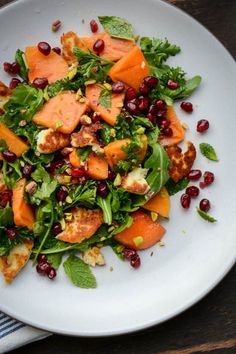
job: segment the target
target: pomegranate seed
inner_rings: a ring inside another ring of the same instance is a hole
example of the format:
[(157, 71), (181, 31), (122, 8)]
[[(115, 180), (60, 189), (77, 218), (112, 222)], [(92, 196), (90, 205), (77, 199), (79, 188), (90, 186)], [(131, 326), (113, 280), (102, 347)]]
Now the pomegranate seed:
[[(84, 185), (86, 183), (87, 179), (87, 177), (85, 176), (81, 176), (83, 177), (80, 177), (77, 179), (77, 183), (81, 185)], [(73, 184), (73, 179), (72, 182)]]
[(162, 128), (162, 133), (164, 136), (171, 137), (173, 135), (173, 131), (172, 128), (168, 127), (163, 129)]
[(47, 262), (47, 256), (44, 254), (39, 254), (37, 258), (38, 263), (42, 263)]
[(164, 100), (160, 99), (156, 101), (155, 105), (159, 111), (160, 110), (166, 109), (166, 105), (167, 106)]
[(170, 123), (170, 121), (168, 119), (164, 118), (160, 118), (158, 122), (158, 125), (161, 129), (165, 129), (169, 127)]
[(46, 164), (44, 167), (47, 172), (52, 173), (54, 172), (55, 168), (55, 166), (53, 162), (49, 162), (51, 163)]
[(184, 209), (188, 209), (190, 207), (191, 201), (190, 195), (185, 193), (186, 194), (182, 194), (181, 199), (181, 204)]
[(13, 90), (13, 89), (17, 87), (21, 82), (19, 79), (15, 78), (14, 78), (10, 81), (9, 88)]
[(73, 177), (77, 177), (77, 178), (85, 176), (86, 172), (85, 173), (85, 168), (82, 166), (78, 167), (73, 167), (71, 170), (71, 176)]
[(33, 80), (33, 86), (36, 88), (40, 89), (44, 89), (48, 84), (48, 79), (46, 78), (37, 78)]
[(141, 260), (138, 254), (137, 254), (133, 256), (130, 261), (130, 265), (134, 268), (139, 268), (141, 264)]
[(207, 186), (206, 185), (205, 182), (200, 182), (199, 185), (200, 188), (203, 189)]
[(210, 202), (208, 199), (202, 199), (199, 204), (200, 211), (201, 210), (205, 212), (208, 212), (209, 211), (211, 207)]
[(129, 113), (133, 114), (137, 114), (139, 113), (139, 109), (138, 105), (130, 101), (129, 101), (125, 103), (125, 107), (128, 111)]
[(96, 20), (92, 19), (90, 22), (90, 27), (92, 32), (95, 33), (98, 31), (98, 22), (97, 24)]
[(94, 52), (98, 54), (102, 52), (104, 50), (105, 44), (103, 40), (101, 39), (99, 39), (94, 43), (93, 48)]
[(1, 107), (0, 110), (0, 116), (4, 114), (4, 111)]
[(206, 171), (203, 176), (204, 177), (204, 181), (205, 185), (209, 185), (213, 183), (215, 178), (214, 174), (212, 172), (208, 171)]
[(155, 105), (153, 104), (151, 104), (149, 108), (149, 111), (148, 112), (154, 115), (157, 115), (157, 109)]
[(197, 197), (199, 194), (199, 188), (195, 186), (191, 186), (186, 189), (186, 194), (187, 194), (191, 197)]
[(64, 202), (66, 198), (68, 195), (68, 191), (66, 187), (62, 186), (61, 186), (57, 192), (56, 195), (56, 199), (61, 202)]
[(200, 120), (199, 120), (197, 124), (197, 130), (200, 134), (201, 133), (205, 131), (208, 130), (209, 126), (209, 121), (204, 119)]
[(16, 161), (17, 157), (15, 153), (14, 153), (8, 149), (6, 151), (5, 149), (2, 153), (2, 157), (5, 158), (3, 159), (10, 163), (14, 163), (12, 162)]
[(54, 236), (55, 234), (55, 236), (61, 233), (62, 232), (62, 228), (60, 223), (58, 222), (56, 223), (52, 226), (51, 230)]
[(167, 86), (168, 88), (172, 90), (174, 90), (178, 88), (179, 84), (175, 81), (170, 79), (169, 81), (168, 79)]
[(97, 192), (100, 197), (105, 198), (106, 198), (109, 192), (108, 185), (107, 187), (106, 183), (99, 183), (97, 187)]
[(159, 81), (158, 78), (157, 78), (153, 76), (149, 76), (145, 77), (143, 81), (144, 85), (148, 86), (149, 88), (153, 88), (157, 85)]
[(47, 56), (49, 55), (51, 50), (51, 46), (46, 42), (39, 42), (38, 45), (38, 49), (43, 55)]
[(1, 207), (5, 207), (7, 204), (8, 203), (9, 203), (11, 199), (13, 194), (11, 190), (6, 189), (6, 190), (1, 191), (0, 194), (0, 205)]
[(131, 259), (131, 257), (133, 257), (137, 255), (137, 251), (133, 249), (128, 248), (124, 248), (122, 252), (122, 253), (126, 259)]
[(148, 108), (149, 104), (149, 102), (148, 97), (144, 96), (140, 96), (138, 100), (139, 102), (138, 106), (141, 111), (146, 110)]
[(101, 121), (100, 114), (99, 114), (96, 112), (94, 112), (91, 118), (93, 123), (96, 123)]
[(117, 81), (113, 83), (112, 86), (112, 92), (115, 93), (122, 93), (124, 91), (125, 87), (124, 83), (121, 81)]
[(26, 178), (27, 179), (29, 179), (31, 175), (31, 174), (34, 170), (35, 169), (34, 166), (33, 166), (28, 163), (24, 163), (26, 164), (22, 167), (21, 172), (22, 170), (22, 176)]
[(10, 73), (12, 73), (12, 64), (8, 62), (4, 62), (3, 64), (3, 68), (5, 72)]
[(156, 116), (153, 114), (149, 112), (147, 115), (147, 118), (154, 124), (156, 124), (157, 120)]
[(19, 72), (20, 68), (18, 63), (14, 62), (13, 61), (11, 68), (11, 72), (13, 75), (17, 75)]
[(167, 113), (166, 109), (161, 110), (157, 111), (157, 117), (162, 118), (166, 118)]
[(149, 87), (143, 82), (142, 82), (139, 87), (140, 94), (141, 92), (143, 95), (147, 95), (149, 92), (150, 91), (150, 87)]
[(125, 98), (126, 100), (130, 100), (135, 98), (136, 97), (136, 93), (134, 89), (132, 88), (128, 88), (126, 91)]
[(114, 180), (116, 176), (115, 172), (114, 172), (110, 170), (108, 172), (108, 180), (110, 181), (114, 181)]
[(183, 111), (184, 109), (184, 111), (189, 113), (193, 112), (193, 107), (192, 103), (188, 102), (182, 102), (180, 106)]
[(188, 173), (187, 178), (190, 180), (195, 180), (193, 181), (200, 179), (202, 175), (202, 172), (201, 171), (196, 169), (197, 170), (192, 170)]
[(51, 49), (53, 50), (53, 51), (59, 55), (61, 54), (61, 48), (57, 47), (55, 47)]
[(42, 275), (48, 274), (50, 272), (51, 266), (48, 262), (41, 262), (43, 263), (38, 263), (36, 267), (37, 272)]
[(15, 240), (17, 236), (17, 233), (15, 227), (5, 227), (5, 232), (8, 238), (8, 239), (13, 240)]
[(52, 266), (48, 272), (46, 272), (46, 273), (49, 279), (52, 280), (56, 277), (57, 274), (55, 269), (54, 269)]

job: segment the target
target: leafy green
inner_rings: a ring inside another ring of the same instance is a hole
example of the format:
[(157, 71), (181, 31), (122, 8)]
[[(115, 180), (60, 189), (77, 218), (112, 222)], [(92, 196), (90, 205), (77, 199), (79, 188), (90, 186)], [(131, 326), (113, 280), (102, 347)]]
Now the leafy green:
[(24, 52), (19, 49), (18, 48), (15, 54), (15, 61), (18, 63), (19, 67), (19, 75), (22, 79), (27, 81), (28, 79), (28, 70), (25, 64), (24, 57)]
[(100, 105), (104, 107), (109, 109), (110, 107), (111, 109), (111, 91), (110, 91), (106, 89), (102, 89), (102, 90), (99, 97), (99, 101)]
[(175, 182), (170, 178), (165, 185), (165, 186), (167, 190), (169, 195), (171, 196), (186, 188), (189, 183), (189, 180), (186, 178), (182, 178), (180, 181), (176, 182)]
[(77, 205), (81, 205), (85, 206), (89, 208), (93, 208), (95, 204), (96, 193), (96, 189), (95, 182), (93, 181), (89, 181), (84, 185), (77, 185), (71, 186), (71, 187), (69, 191), (69, 196), (72, 200), (73, 201), (70, 205), (65, 207), (65, 209)]
[(1, 137), (0, 139), (0, 152), (4, 151), (4, 150), (8, 149), (8, 145), (6, 144), (5, 139), (4, 141)]
[(62, 261), (62, 253), (56, 253), (52, 254), (48, 254), (47, 256), (47, 260), (51, 265), (53, 268), (57, 270), (59, 267)]
[(71, 280), (73, 284), (79, 287), (84, 288), (94, 288), (97, 286), (97, 282), (88, 265), (83, 262), (80, 258), (74, 255), (70, 255), (63, 264), (64, 270), (67, 275)]
[(2, 171), (4, 182), (8, 188), (12, 189), (17, 181), (21, 178), (22, 175), (21, 170), (20, 159), (18, 159), (13, 163), (7, 163), (4, 159), (3, 162)]
[(33, 239), (33, 234), (26, 228), (16, 228), (17, 235), (16, 239), (12, 240), (10, 240), (7, 236), (5, 232), (4, 227), (0, 227), (0, 256), (7, 256), (13, 247), (19, 244), (22, 244), (26, 239), (31, 240)]
[(130, 40), (134, 40), (133, 29), (132, 25), (125, 19), (117, 16), (98, 16), (99, 20), (106, 32), (108, 32), (112, 38), (113, 37), (120, 38)]
[(83, 77), (79, 75), (75, 75), (77, 76), (72, 80), (67, 79), (57, 80), (55, 83), (48, 85), (47, 89), (47, 93), (50, 98), (55, 96), (59, 93), (63, 91), (69, 90), (76, 91), (79, 89), (84, 89), (84, 81), (85, 81)]
[(13, 213), (12, 208), (8, 205), (4, 208), (0, 209), (0, 227), (4, 227), (9, 225), (13, 225)]
[(104, 223), (111, 225), (112, 221), (112, 214), (111, 203), (112, 195), (110, 192), (106, 198), (103, 198), (99, 196), (98, 195), (96, 201), (99, 207), (102, 209), (103, 213)]
[(83, 161), (87, 160), (88, 157), (91, 152), (91, 147), (89, 146), (81, 148), (77, 148), (77, 154), (80, 158), (81, 162), (85, 162)]
[(217, 222), (217, 220), (216, 219), (205, 212), (198, 208), (196, 208), (197, 211), (200, 216), (205, 220), (211, 223)]
[(214, 148), (209, 144), (207, 143), (201, 143), (200, 145), (199, 143), (199, 148), (201, 153), (208, 159), (214, 161), (218, 161), (218, 158)]
[[(36, 203), (37, 204), (38, 204), (43, 200), (48, 200), (51, 196), (52, 194), (56, 189), (58, 185), (58, 183), (55, 179), (49, 182), (43, 182), (42, 184), (33, 195), (32, 200), (35, 200)], [(38, 203), (36, 200), (39, 199)]]

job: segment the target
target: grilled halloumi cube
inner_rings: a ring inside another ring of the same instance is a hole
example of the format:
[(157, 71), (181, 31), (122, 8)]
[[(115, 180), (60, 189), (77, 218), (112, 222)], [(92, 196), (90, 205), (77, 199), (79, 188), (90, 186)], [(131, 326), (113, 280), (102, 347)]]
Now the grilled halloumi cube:
[(84, 252), (83, 257), (82, 257), (84, 262), (90, 266), (94, 267), (97, 265), (101, 265), (99, 266), (105, 265), (105, 260), (103, 255), (98, 247), (93, 247)]
[(95, 123), (87, 126), (82, 126), (79, 132), (75, 133), (72, 134), (71, 139), (71, 144), (73, 147), (77, 147), (94, 146), (98, 146), (99, 144), (96, 133), (101, 128), (101, 124), (99, 123)]
[(69, 145), (70, 143), (70, 139), (69, 135), (64, 134), (60, 132), (56, 131), (51, 128), (47, 129), (45, 129), (41, 131), (38, 135), (37, 142), (37, 148), (38, 152), (44, 154), (48, 154), (52, 153)]
[(148, 169), (137, 167), (132, 170), (132, 171), (122, 178), (121, 186), (128, 192), (136, 194), (143, 195), (147, 193), (149, 191), (150, 187), (145, 179), (148, 171)]

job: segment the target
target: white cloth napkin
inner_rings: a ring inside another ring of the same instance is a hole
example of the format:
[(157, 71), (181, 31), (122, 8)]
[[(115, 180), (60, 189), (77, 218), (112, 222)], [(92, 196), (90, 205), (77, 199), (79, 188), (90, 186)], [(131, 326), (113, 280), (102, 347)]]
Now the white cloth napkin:
[(16, 348), (27, 344), (31, 342), (39, 340), (51, 335), (51, 333), (39, 330), (26, 325), (13, 319), (1, 312), (0, 313), (0, 354), (5, 353)]

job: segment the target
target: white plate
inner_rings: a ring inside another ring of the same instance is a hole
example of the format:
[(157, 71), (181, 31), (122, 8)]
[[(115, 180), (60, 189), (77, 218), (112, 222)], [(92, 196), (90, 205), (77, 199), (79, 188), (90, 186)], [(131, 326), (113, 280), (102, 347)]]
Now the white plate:
[[(219, 163), (209, 162), (203, 157), (198, 157), (195, 166), (203, 170), (212, 170), (216, 176), (215, 184), (202, 191), (201, 195), (210, 199), (212, 204), (211, 214), (218, 218), (218, 223), (209, 224), (198, 216), (195, 210), (198, 201), (193, 202), (190, 210), (185, 211), (181, 208), (178, 195), (173, 198), (170, 221), (166, 223), (167, 233), (164, 239), (166, 247), (156, 246), (142, 253), (142, 267), (138, 270), (134, 270), (125, 262), (120, 262), (110, 250), (105, 251), (107, 266), (94, 271), (98, 281), (97, 290), (85, 290), (74, 287), (66, 277), (61, 269), (56, 280), (52, 282), (37, 275), (30, 263), (11, 285), (6, 285), (0, 279), (0, 306), (1, 310), (24, 322), (43, 329), (71, 335), (96, 336), (126, 333), (157, 324), (178, 314), (195, 303), (211, 290), (231, 268), (235, 260), (236, 252), (236, 237), (235, 208), (236, 190), (233, 185), (236, 178), (236, 154), (235, 133), (236, 129), (235, 108), (235, 85), (236, 69), (233, 59), (219, 42), (202, 26), (186, 14), (163, 2), (151, 0), (99, 0), (41, 1), (22, 0), (2, 9), (0, 13), (0, 33), (5, 33), (0, 44), (1, 62), (12, 60), (15, 50), (45, 40), (54, 45), (58, 45), (61, 32), (73, 30), (83, 35), (89, 33), (89, 20), (99, 15), (116, 15), (125, 17), (134, 25), (136, 34), (143, 35), (165, 37), (181, 46), (183, 52), (171, 61), (182, 66), (189, 75), (201, 74), (203, 78), (201, 88), (190, 98), (195, 107), (194, 113), (189, 115), (179, 111), (181, 119), (187, 122), (191, 129), (186, 136), (197, 144), (203, 141), (211, 143), (215, 147), (220, 159)], [(204, 135), (197, 134), (194, 129), (197, 121), (202, 118), (209, 119), (211, 126), (208, 132)], [(51, 23), (58, 18), (62, 20), (63, 28), (59, 33), (51, 33)], [(8, 82), (9, 78), (1, 72), (1, 79)], [(112, 265), (113, 273), (109, 270)]]

